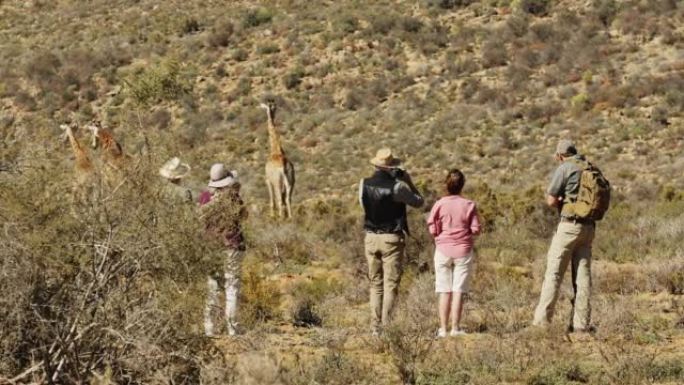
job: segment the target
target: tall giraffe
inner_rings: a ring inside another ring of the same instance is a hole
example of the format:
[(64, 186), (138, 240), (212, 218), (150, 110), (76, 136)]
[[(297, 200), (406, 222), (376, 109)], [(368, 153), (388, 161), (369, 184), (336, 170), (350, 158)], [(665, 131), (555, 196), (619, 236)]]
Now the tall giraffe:
[(271, 215), (275, 217), (275, 209), (277, 206), (279, 218), (283, 218), (284, 214), (283, 208), (285, 207), (287, 218), (292, 218), (291, 199), (295, 181), (295, 171), (292, 162), (288, 160), (282, 147), (281, 138), (274, 123), (276, 108), (275, 101), (271, 101), (259, 104), (267, 113), (270, 152), (265, 167), (265, 175), (269, 194), (270, 202)]

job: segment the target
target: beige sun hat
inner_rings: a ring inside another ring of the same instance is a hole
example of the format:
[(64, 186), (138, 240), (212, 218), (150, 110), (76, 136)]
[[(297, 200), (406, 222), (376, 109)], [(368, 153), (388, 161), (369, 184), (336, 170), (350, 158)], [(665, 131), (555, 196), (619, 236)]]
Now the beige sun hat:
[(210, 180), (208, 184), (209, 187), (220, 188), (230, 186), (238, 183), (238, 175), (236, 170), (228, 170), (223, 163), (217, 163), (213, 164), (210, 170)]
[(388, 168), (399, 168), (402, 162), (401, 159), (394, 157), (390, 148), (382, 148), (377, 151), (376, 156), (369, 162), (373, 165), (377, 167)]
[(167, 179), (180, 179), (186, 176), (190, 172), (191, 168), (187, 163), (182, 163), (179, 157), (173, 157), (164, 164), (159, 170), (159, 174), (163, 177)]

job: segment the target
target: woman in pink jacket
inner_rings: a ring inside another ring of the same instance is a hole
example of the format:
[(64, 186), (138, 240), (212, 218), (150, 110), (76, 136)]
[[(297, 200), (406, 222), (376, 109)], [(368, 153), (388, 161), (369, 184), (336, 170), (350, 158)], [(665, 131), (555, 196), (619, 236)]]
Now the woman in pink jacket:
[(436, 277), (436, 291), (439, 295), (439, 308), (440, 328), (438, 332), (438, 337), (442, 338), (447, 336), (447, 324), (451, 314), (451, 336), (457, 336), (467, 334), (459, 327), (463, 308), (463, 294), (468, 292), (469, 281), (472, 270), (474, 255), (473, 249), (474, 237), (480, 233), (481, 228), (475, 202), (464, 198), (459, 195), (465, 183), (465, 177), (459, 169), (452, 169), (448, 174), (445, 181), (447, 194), (436, 202), (431, 211), (428, 220), (428, 229), (435, 239), (436, 248), (434, 257)]

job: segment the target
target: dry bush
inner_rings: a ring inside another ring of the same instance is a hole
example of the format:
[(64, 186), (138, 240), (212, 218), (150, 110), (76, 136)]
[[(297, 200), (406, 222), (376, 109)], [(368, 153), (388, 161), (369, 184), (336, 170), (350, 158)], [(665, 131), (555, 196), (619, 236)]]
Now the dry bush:
[(249, 329), (270, 320), (277, 319), (281, 316), (279, 309), (282, 295), (276, 282), (269, 281), (260, 263), (247, 260), (244, 264), (241, 279), (241, 289), (239, 294), (240, 310), (238, 314), (241, 323), (245, 328)]
[[(403, 384), (416, 384), (419, 371), (419, 364), (425, 359), (432, 346), (434, 339), (436, 312), (433, 277), (429, 274), (423, 274), (416, 279), (405, 297), (401, 301), (396, 310), (394, 319), (389, 327), (382, 331), (382, 340), (384, 347), (391, 355), (393, 364), (398, 371)], [(433, 313), (435, 317), (429, 317)]]
[(200, 226), (193, 208), (167, 201), (154, 166), (141, 159), (137, 166), (122, 174), (123, 182), (112, 188), (97, 182), (96, 193), (74, 203), (71, 199), (71, 171), (57, 173), (40, 165), (55, 159), (28, 145), (23, 151), (35, 155), (20, 165), (21, 175), (1, 174), (0, 212), (5, 230), (0, 237), (2, 285), (5, 290), (0, 318), (2, 334), (2, 371), (11, 375), (32, 367), (26, 374), (32, 378), (63, 383), (86, 383), (93, 373), (111, 372), (115, 381), (168, 382), (186, 383), (198, 378), (200, 369), (197, 353), (205, 348), (197, 335), (203, 295), (201, 285), (207, 272), (216, 264), (202, 239)]
[(481, 49), (481, 56), (482, 64), (484, 68), (490, 68), (505, 65), (508, 61), (508, 53), (504, 41), (499, 37), (493, 36), (484, 42)]
[(338, 343), (327, 348), (322, 356), (313, 362), (302, 362), (298, 360), (294, 368), (289, 368), (283, 375), (286, 384), (291, 385), (340, 385), (355, 384), (362, 385), (379, 383), (372, 366), (355, 358), (350, 354), (344, 351)]

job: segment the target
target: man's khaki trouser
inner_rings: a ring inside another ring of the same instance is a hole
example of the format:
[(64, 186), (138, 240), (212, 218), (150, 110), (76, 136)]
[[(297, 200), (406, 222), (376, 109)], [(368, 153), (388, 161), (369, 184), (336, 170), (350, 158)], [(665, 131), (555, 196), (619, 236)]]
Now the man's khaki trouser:
[(405, 240), (403, 234), (386, 234), (366, 233), (365, 242), (365, 252), (369, 270), (370, 288), (370, 301), (372, 324), (372, 329), (378, 331), (381, 325), (385, 325), (390, 321), (400, 281), (402, 259), (405, 247)]
[(571, 262), (574, 297), (572, 301), (573, 309), (571, 325), (575, 331), (586, 330), (589, 325), (591, 313), (590, 303), (591, 279), (591, 265), (592, 243), (594, 237), (595, 225), (562, 221), (558, 226), (547, 255), (547, 266), (539, 302), (535, 312), (534, 325), (544, 325), (550, 323), (559, 294), (559, 289), (564, 273)]

